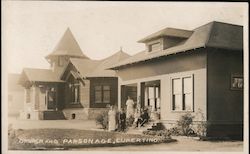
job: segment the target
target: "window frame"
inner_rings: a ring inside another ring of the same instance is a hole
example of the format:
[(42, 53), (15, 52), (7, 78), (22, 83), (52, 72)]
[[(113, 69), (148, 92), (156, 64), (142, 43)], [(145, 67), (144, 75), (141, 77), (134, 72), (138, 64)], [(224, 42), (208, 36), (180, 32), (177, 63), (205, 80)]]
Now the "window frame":
[[(74, 83), (69, 83), (71, 84), (70, 91), (71, 95), (71, 99), (70, 104), (80, 104), (80, 83), (76, 82)], [(77, 87), (77, 98), (75, 98), (75, 90)]]
[[(188, 74), (184, 75), (178, 75), (171, 77), (170, 78), (170, 84), (171, 86), (170, 85), (171, 90), (170, 101), (170, 108), (171, 112), (194, 112), (194, 79), (193, 74)], [(173, 97), (174, 93), (173, 88), (174, 88), (173, 81), (175, 79), (180, 79), (181, 83), (181, 101), (182, 107), (181, 105), (181, 110), (175, 110), (174, 107), (174, 102), (172, 101), (174, 101)], [(192, 107), (191, 105), (191, 110), (187, 110), (186, 107), (184, 110), (184, 106), (187, 106), (183, 104), (185, 103), (184, 100), (184, 78), (191, 78), (191, 83), (192, 81), (191, 86), (192, 84), (191, 91), (191, 95), (192, 103), (191, 101)]]
[[(111, 85), (96, 85), (94, 87), (94, 103), (97, 104), (110, 104), (111, 102)], [(99, 87), (100, 86), (101, 88), (102, 89), (97, 91), (100, 92), (101, 92), (101, 101), (96, 102), (96, 87)], [(109, 92), (109, 102), (105, 101), (104, 100), (104, 92)], [(107, 86), (110, 88), (107, 90), (105, 90), (104, 87)]]

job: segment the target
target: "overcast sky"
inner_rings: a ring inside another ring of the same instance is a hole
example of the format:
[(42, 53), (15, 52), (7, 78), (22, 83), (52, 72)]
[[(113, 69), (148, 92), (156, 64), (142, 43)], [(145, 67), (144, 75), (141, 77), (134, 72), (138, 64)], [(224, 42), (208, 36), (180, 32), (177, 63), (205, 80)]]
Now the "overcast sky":
[(51, 2), (23, 1), (13, 2), (4, 2), (3, 23), (3, 51), (8, 55), (4, 55), (7, 61), (8, 72), (16, 73), (20, 73), (23, 67), (45, 68), (49, 68), (48, 62), (43, 58), (51, 52), (67, 28), (69, 27), (79, 44), (84, 54), (93, 59), (101, 59), (111, 55), (119, 50), (121, 46), (125, 52), (132, 55), (145, 49), (143, 44), (137, 42), (138, 40), (152, 33), (167, 27), (181, 28), (190, 30), (214, 20), (224, 22), (241, 25), (243, 24), (246, 17), (243, 11), (246, 5), (242, 3), (185, 3), (181, 2), (177, 3), (159, 2), (95, 2), (61, 2), (55, 1)]

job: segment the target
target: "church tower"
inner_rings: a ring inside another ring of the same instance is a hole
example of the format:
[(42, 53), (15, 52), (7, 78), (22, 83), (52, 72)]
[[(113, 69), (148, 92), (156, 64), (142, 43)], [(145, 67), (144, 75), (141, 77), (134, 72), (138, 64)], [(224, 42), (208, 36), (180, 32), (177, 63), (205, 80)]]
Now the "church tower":
[(81, 49), (74, 37), (70, 29), (68, 27), (67, 29), (62, 37), (54, 49), (53, 52), (45, 57), (47, 60), (51, 65), (51, 67), (52, 71), (59, 75), (67, 64), (69, 60), (69, 58), (73, 58), (90, 59), (85, 55), (83, 54)]

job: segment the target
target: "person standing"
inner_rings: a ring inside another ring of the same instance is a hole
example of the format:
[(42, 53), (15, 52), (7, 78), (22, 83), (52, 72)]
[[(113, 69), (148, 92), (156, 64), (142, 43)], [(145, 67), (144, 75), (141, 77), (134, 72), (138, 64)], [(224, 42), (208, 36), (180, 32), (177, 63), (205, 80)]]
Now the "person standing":
[(134, 115), (134, 102), (130, 97), (129, 95), (128, 98), (126, 102), (127, 110), (127, 115), (126, 113), (127, 118), (129, 118)]
[(124, 110), (124, 108), (122, 108), (120, 115), (120, 125), (121, 131), (125, 131), (126, 125), (126, 114)]
[(111, 131), (115, 131), (116, 129), (116, 111), (114, 107), (112, 106), (110, 106), (110, 109), (108, 113), (108, 130)]

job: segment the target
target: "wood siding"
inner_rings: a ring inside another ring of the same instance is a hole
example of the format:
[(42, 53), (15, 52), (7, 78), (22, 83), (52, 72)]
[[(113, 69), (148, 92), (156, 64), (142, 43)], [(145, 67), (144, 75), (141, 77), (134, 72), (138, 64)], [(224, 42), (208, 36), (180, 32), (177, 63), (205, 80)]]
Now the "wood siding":
[(155, 76), (160, 75), (179, 72), (189, 71), (199, 69), (206, 68), (206, 53), (204, 48), (203, 48), (192, 51), (188, 51), (183, 53), (179, 53), (175, 55), (167, 56), (168, 57), (159, 58), (156, 60), (147, 61), (147, 63), (144, 62), (137, 64), (132, 65), (118, 71), (118, 74), (121, 78), (123, 81), (129, 80)]

